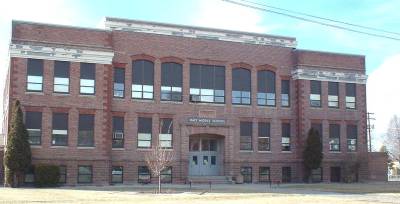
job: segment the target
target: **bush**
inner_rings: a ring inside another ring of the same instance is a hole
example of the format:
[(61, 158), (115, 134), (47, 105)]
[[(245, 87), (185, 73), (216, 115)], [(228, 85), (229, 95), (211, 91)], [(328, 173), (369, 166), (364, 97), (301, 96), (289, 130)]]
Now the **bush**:
[(35, 167), (35, 186), (40, 187), (46, 187), (57, 186), (59, 183), (60, 175), (60, 171), (58, 166), (52, 165), (38, 165), (36, 166)]

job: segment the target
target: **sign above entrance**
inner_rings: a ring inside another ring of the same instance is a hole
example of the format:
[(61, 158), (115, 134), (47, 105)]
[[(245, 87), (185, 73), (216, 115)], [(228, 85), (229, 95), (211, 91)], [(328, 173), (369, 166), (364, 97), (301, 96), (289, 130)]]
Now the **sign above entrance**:
[(225, 119), (207, 118), (194, 117), (190, 117), (187, 119), (187, 123), (192, 125), (207, 126), (224, 126), (226, 125), (226, 121)]

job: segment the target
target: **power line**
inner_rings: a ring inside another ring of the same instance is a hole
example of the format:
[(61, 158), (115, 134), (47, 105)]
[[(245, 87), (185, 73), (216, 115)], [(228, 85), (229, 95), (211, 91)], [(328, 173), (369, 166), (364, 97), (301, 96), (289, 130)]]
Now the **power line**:
[(283, 11), (291, 13), (305, 16), (323, 20), (333, 22), (351, 26), (365, 29), (375, 31), (387, 33), (389, 34), (400, 35), (400, 33), (386, 30), (375, 28), (367, 26), (359, 25), (347, 22), (337, 20), (329, 18), (322, 17), (309, 14), (292, 10), (285, 9), (264, 4), (247, 0), (241, 0), (239, 1), (250, 3), (252, 4), (261, 6), (274, 9)]
[(243, 3), (238, 2), (231, 0), (221, 0), (226, 2), (250, 8), (263, 11), (285, 16), (288, 17), (317, 24), (323, 25), (328, 27), (332, 27), (338, 29), (340, 29), (352, 32), (371, 36), (389, 39), (393, 40), (400, 41), (400, 38), (393, 37), (380, 34), (372, 33), (367, 32), (341, 26), (322, 22), (316, 20), (304, 18), (304, 17), (297, 16), (290, 14), (280, 12), (267, 9)]

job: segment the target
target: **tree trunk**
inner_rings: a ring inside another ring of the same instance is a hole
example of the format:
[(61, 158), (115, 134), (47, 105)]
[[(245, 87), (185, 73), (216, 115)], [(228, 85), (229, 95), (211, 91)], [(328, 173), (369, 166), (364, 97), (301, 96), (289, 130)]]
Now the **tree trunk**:
[(159, 174), (158, 177), (158, 192), (160, 195), (161, 191), (161, 174)]

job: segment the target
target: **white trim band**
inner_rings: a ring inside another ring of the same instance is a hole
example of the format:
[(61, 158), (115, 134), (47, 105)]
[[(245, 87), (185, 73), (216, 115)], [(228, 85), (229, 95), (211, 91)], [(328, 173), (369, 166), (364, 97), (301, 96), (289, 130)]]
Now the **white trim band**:
[(325, 70), (307, 69), (301, 69), (299, 68), (293, 71), (292, 72), (292, 78), (296, 80), (299, 79), (310, 80), (329, 81), (338, 82), (353, 83), (362, 84), (366, 84), (367, 80), (367, 75), (353, 72), (347, 72), (329, 71)]
[(68, 48), (52, 46), (33, 45), (21, 44), (11, 44), (9, 52), (10, 52), (10, 57), (31, 58), (37, 59), (66, 61), (79, 62), (93, 63), (102, 64), (112, 64), (113, 57), (115, 52), (99, 51), (89, 50), (72, 48)]

